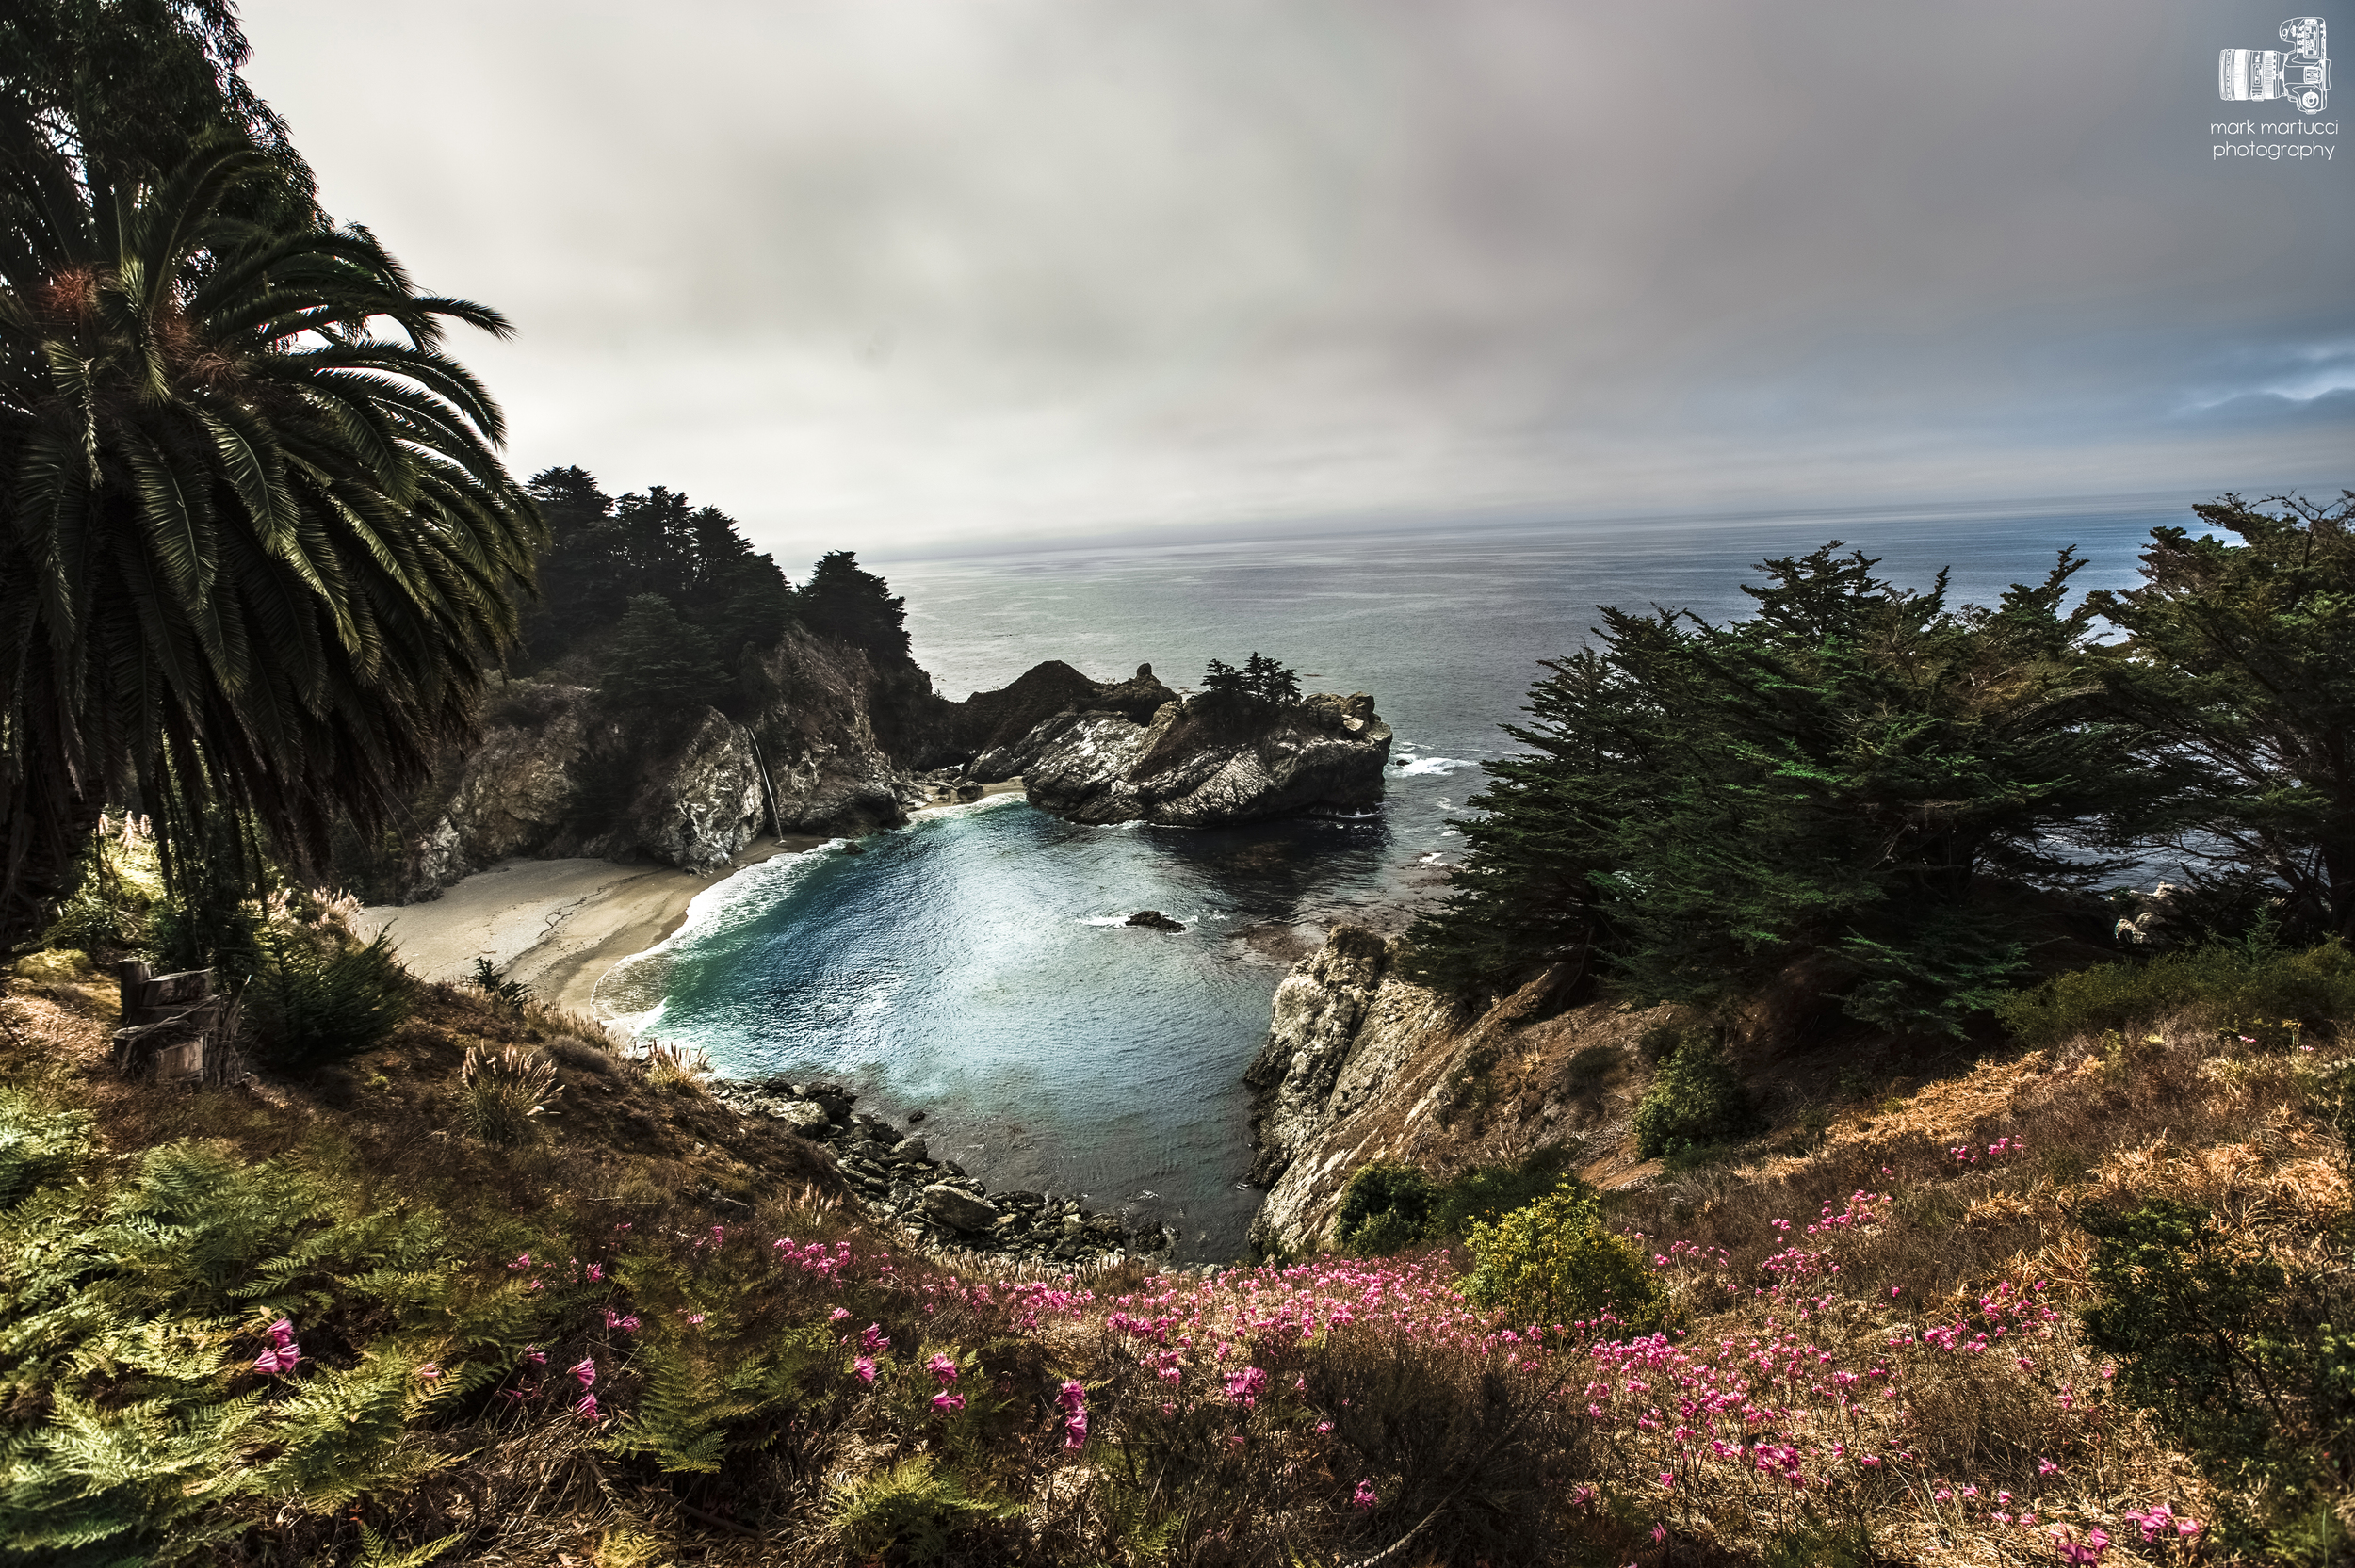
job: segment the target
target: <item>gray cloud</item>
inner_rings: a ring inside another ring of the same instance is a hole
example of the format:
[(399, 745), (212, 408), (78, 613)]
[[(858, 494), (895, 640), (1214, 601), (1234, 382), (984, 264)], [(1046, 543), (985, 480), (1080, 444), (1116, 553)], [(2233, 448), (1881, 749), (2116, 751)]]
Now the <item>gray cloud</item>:
[(509, 405), (519, 465), (578, 461), (619, 487), (666, 482), (731, 509), (790, 561), (841, 542), (884, 555), (1013, 536), (1350, 518), (1547, 515), (2347, 483), (2355, 298), (2346, 280), (2355, 190), (2344, 163), (2215, 159), (2214, 51), (2271, 41), (2276, 10), (2241, 3), (1683, 3), (1553, 5), (1534, 0), (837, 0), (825, 4), (360, 6), (251, 0), (254, 80), (291, 121), (335, 212), (372, 223), (430, 284), (491, 300), (517, 317), (520, 340), (468, 351)]

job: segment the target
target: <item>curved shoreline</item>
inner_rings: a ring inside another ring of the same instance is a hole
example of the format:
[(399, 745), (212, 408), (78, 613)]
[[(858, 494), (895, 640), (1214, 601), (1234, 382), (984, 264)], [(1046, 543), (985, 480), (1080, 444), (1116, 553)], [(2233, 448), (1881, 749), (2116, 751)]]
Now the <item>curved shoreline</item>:
[[(756, 838), (723, 867), (708, 873), (591, 858), (502, 860), (450, 885), (436, 898), (417, 904), (365, 907), (359, 934), (389, 931), (404, 963), (423, 979), (454, 982), (467, 978), (477, 958), (486, 958), (511, 978), (529, 984), (542, 1001), (593, 1016), (594, 987), (618, 963), (659, 946), (681, 929), (695, 898), (742, 871), (780, 856), (807, 852), (832, 840), (816, 834)], [(989, 786), (987, 795), (1011, 793), (1023, 787), (1018, 780)], [(918, 808), (911, 816), (954, 807), (954, 802)]]

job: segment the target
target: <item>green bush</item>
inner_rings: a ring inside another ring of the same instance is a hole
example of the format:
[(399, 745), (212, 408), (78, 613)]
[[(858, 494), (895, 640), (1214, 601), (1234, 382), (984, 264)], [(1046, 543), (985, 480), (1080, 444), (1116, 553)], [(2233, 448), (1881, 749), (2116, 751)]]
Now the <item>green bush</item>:
[(2048, 1046), (2071, 1038), (2133, 1027), (2179, 1012), (2194, 1012), (2218, 1026), (2233, 1020), (2294, 1020), (2312, 1025), (2355, 1020), (2355, 954), (2336, 938), (2302, 951), (2281, 948), (2260, 934), (2244, 942), (2212, 944), (2143, 962), (2111, 962), (2057, 977), (2032, 990), (2016, 994), (1997, 1005), (1996, 1015), (2013, 1035), (2030, 1046)]
[(1737, 1141), (1760, 1130), (1761, 1121), (1730, 1060), (1715, 1043), (1691, 1038), (1662, 1067), (1634, 1113), (1632, 1124), (1639, 1154), (1648, 1158), (1681, 1154), (1713, 1145)]
[(1462, 1237), (1480, 1220), (1495, 1219), (1544, 1197), (1561, 1186), (1576, 1154), (1574, 1145), (1557, 1144), (1535, 1150), (1516, 1161), (1474, 1167), (1436, 1189), (1433, 1197), (1427, 1233), (1435, 1237)]
[(283, 1068), (303, 1068), (344, 1059), (379, 1044), (412, 1015), (415, 1003), (416, 984), (398, 961), (386, 934), (364, 946), (335, 946), (329, 951), (296, 935), (268, 931), (262, 939), (266, 956), (246, 995), (261, 1056)]
[(2190, 1452), (2222, 1494), (2254, 1499), (2231, 1524), (2241, 1547), (2260, 1549), (2265, 1560), (2305, 1560), (2282, 1555), (2276, 1536), (2346, 1495), (2346, 1447), (2355, 1429), (2355, 1337), (2333, 1326), (2355, 1320), (2355, 1293), (2347, 1286), (2344, 1262), (2294, 1273), (2271, 1258), (2245, 1256), (2216, 1231), (2204, 1211), (2164, 1198), (2088, 1224), (2100, 1240), (2091, 1278), (2101, 1296), (2083, 1315), (2088, 1341), (2120, 1361), (2116, 1387), (2120, 1398), (2153, 1414), (2162, 1429)]
[(1494, 1220), (1475, 1223), (1467, 1241), (1475, 1264), (1465, 1287), (1469, 1297), (1482, 1306), (1502, 1308), (1511, 1321), (1520, 1323), (1591, 1321), (1607, 1313), (1634, 1332), (1657, 1326), (1665, 1310), (1665, 1295), (1632, 1245), (1603, 1228), (1598, 1197), (1592, 1188), (1572, 1180), (1554, 1192)]
[(1429, 1181), (1415, 1168), (1396, 1162), (1377, 1161), (1360, 1167), (1348, 1180), (1337, 1216), (1337, 1237), (1343, 1248), (1361, 1256), (1388, 1255), (1421, 1240), (1431, 1211), (1433, 1192)]

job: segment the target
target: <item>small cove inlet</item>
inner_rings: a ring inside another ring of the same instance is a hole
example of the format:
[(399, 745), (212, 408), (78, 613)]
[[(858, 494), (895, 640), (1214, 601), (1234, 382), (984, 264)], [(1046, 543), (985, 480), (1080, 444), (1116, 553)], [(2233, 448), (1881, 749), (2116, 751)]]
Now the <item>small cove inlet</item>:
[[(858, 1090), (864, 1106), (897, 1121), (921, 1109), (933, 1156), (957, 1160), (998, 1189), (1038, 1189), (1153, 1217), (1179, 1230), (1181, 1258), (1224, 1261), (1241, 1253), (1260, 1194), (1237, 1185), (1251, 1164), (1242, 1072), (1263, 1039), (1283, 962), (1263, 951), (1269, 929), (1347, 913), (1397, 854), (1383, 818), (1299, 819), (1208, 830), (1071, 825), (1010, 796), (921, 815), (907, 826), (863, 838), (854, 855), (840, 841), (755, 865), (705, 891), (672, 939), (616, 966), (597, 987), (597, 1007), (642, 1033), (703, 1049), (729, 1077), (828, 1078)], [(1126, 926), (1128, 913), (1160, 909), (1187, 927), (1179, 933)]]

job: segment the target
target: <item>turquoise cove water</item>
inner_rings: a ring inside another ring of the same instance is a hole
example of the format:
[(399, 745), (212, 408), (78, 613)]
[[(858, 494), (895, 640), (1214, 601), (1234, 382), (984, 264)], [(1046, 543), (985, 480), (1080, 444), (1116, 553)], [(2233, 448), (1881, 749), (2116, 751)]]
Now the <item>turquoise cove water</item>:
[[(1181, 1230), (1183, 1257), (1225, 1260), (1240, 1253), (1259, 1195), (1238, 1186), (1251, 1163), (1242, 1073), (1264, 1038), (1270, 1000), (1290, 956), (1338, 918), (1378, 916), (1430, 895), (1463, 842), (1447, 821), (1479, 787), (1478, 762), (1511, 750), (1504, 735), (1541, 663), (1579, 646), (1599, 604), (1685, 606), (1714, 621), (1743, 614), (1749, 564), (1842, 538), (1882, 558), (1883, 574), (1915, 585), (1949, 566), (1956, 602), (1990, 602), (2013, 579), (2040, 577), (2062, 543), (2088, 558), (2079, 587), (2124, 586), (2151, 525), (2191, 521), (2174, 510), (2051, 517), (1662, 525), (1611, 531), (1523, 528), (1179, 546), (1092, 547), (961, 560), (874, 563), (906, 597), (917, 658), (950, 697), (1001, 686), (1044, 658), (1062, 658), (1102, 679), (1148, 662), (1173, 686), (1195, 680), (1207, 660), (1263, 652), (1299, 669), (1309, 690), (1371, 691), (1399, 737), (1384, 807), (1358, 819), (1288, 821), (1210, 831), (1068, 825), (1010, 796), (924, 816), (906, 828), (758, 865), (707, 890), (673, 940), (614, 971), (598, 1001), (663, 1037), (705, 1048), (728, 1074), (808, 1075), (848, 1081), (892, 1119), (921, 1108), (931, 1147), (1000, 1188), (1042, 1189), (1152, 1213)], [(1186, 923), (1179, 934), (1124, 927), (1126, 913), (1152, 907)]]

